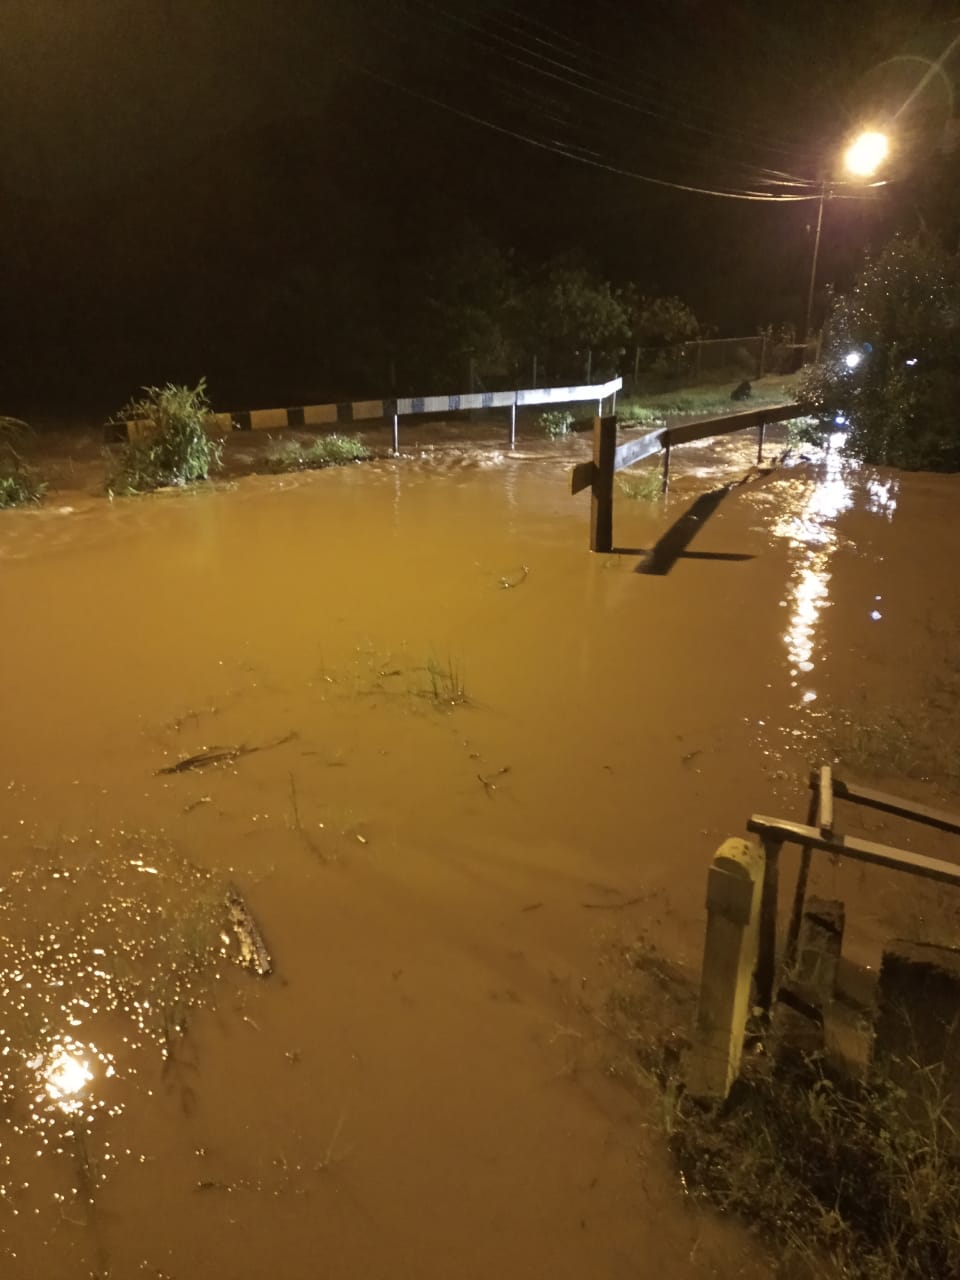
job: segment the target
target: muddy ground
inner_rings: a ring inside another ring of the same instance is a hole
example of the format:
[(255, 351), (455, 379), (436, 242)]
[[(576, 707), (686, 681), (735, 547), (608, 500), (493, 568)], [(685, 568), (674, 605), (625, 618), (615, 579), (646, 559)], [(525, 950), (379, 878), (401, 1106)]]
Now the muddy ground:
[[(248, 475), (261, 441), (230, 437), (227, 478), (196, 490), (111, 501), (100, 496), (99, 432), (47, 434), (39, 449), (56, 485), (40, 509), (0, 513), (0, 588), (4, 665), (0, 816), (4, 924), (0, 1248), (3, 1277), (416, 1277), (766, 1277), (773, 1266), (749, 1234), (689, 1201), (666, 1148), (658, 1097), (612, 1010), (629, 1005), (641, 1043), (662, 1030), (664, 1000), (687, 1016), (701, 952), (706, 867), (715, 848), (755, 811), (802, 818), (807, 768), (830, 754), (834, 724), (879, 707), (919, 705), (960, 629), (958, 479), (861, 471), (836, 452), (730, 490), (689, 543), (644, 574), (648, 553), (700, 495), (748, 471), (756, 444), (735, 438), (674, 451), (674, 487), (665, 504), (617, 499), (614, 555), (587, 553), (588, 495), (570, 497), (568, 471), (588, 442), (522, 437), (510, 456), (497, 429), (466, 429), (418, 428), (401, 458), (286, 477)], [(823, 860), (814, 887), (847, 900), (850, 953), (875, 965), (883, 938), (907, 930), (955, 931), (952, 900), (894, 875)], [(232, 884), (259, 922), (276, 971), (260, 979), (231, 964), (221, 903)], [(843, 815), (844, 828), (950, 857), (950, 845), (878, 816)], [(944, 786), (922, 772), (880, 781), (943, 803)], [(162, 773), (186, 756), (227, 751), (207, 767)]]

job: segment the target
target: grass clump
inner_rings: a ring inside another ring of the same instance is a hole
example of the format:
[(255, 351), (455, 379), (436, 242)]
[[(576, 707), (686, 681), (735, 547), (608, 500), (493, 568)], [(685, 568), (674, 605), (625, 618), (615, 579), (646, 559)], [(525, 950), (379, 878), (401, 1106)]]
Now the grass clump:
[(567, 434), (571, 431), (574, 421), (574, 417), (572, 413), (566, 410), (553, 410), (543, 412), (539, 417), (539, 424), (548, 437), (558, 438)]
[(356, 438), (335, 434), (321, 437), (306, 446), (295, 440), (283, 442), (266, 459), (267, 470), (276, 473), (322, 468), (367, 460), (372, 456), (370, 450)]
[(30, 433), (28, 425), (18, 419), (0, 416), (0, 510), (39, 502), (48, 485), (24, 461), (19, 451)]
[(864, 1084), (829, 1075), (817, 1055), (754, 1071), (739, 1081), (725, 1107), (706, 1111), (682, 1096), (672, 1116), (670, 1141), (688, 1191), (725, 1211), (737, 1212), (779, 1243), (794, 1274), (843, 1276), (849, 1280), (917, 1280), (960, 1275), (960, 1139), (950, 1119), (936, 1073), (917, 1072), (923, 1106), (880, 1071)]
[(107, 483), (108, 493), (132, 494), (144, 492), (171, 485), (182, 486), (204, 480), (222, 463), (222, 445), (210, 435), (213, 415), (206, 391), (205, 378), (192, 388), (169, 383), (162, 387), (146, 387), (141, 398), (132, 400), (120, 411), (115, 421), (145, 423), (144, 436), (119, 447)]
[(467, 705), (468, 701), (462, 674), (450, 658), (444, 663), (435, 658), (430, 657), (425, 667), (426, 683), (420, 690), (421, 696), (427, 697), (438, 708)]
[(644, 502), (650, 502), (655, 501), (663, 496), (663, 484), (662, 475), (659, 468), (648, 468), (642, 471), (618, 475), (618, 485), (622, 493), (629, 499)]

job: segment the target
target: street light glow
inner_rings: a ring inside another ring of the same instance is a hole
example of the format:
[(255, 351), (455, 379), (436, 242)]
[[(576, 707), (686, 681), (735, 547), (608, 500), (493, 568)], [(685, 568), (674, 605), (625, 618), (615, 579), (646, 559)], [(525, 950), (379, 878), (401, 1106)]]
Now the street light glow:
[(847, 170), (858, 177), (870, 177), (874, 175), (889, 155), (889, 139), (884, 133), (873, 131), (865, 131), (858, 136), (847, 149), (844, 159)]

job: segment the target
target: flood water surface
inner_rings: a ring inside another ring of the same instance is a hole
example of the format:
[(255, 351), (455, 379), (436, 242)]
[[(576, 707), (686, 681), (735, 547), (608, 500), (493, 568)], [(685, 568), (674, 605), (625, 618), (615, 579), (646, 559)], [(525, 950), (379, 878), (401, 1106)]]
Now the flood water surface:
[[(823, 700), (866, 672), (877, 682), (915, 642), (907, 620), (923, 607), (957, 610), (917, 578), (885, 569), (910, 484), (852, 472), (840, 459), (731, 491), (663, 574), (635, 570), (695, 497), (719, 481), (691, 466), (666, 507), (619, 500), (616, 537), (626, 554), (587, 553), (587, 496), (571, 499), (563, 460), (541, 456), (456, 451), (110, 504), (82, 495), (0, 520), (0, 603), (6, 661), (0, 770), (2, 893), (0, 1244), (4, 1276), (306, 1277), (765, 1276), (763, 1261), (744, 1233), (687, 1201), (660, 1134), (653, 1093), (627, 1089), (613, 1068), (605, 1012), (623, 946), (644, 939), (694, 975), (699, 964), (705, 872), (714, 849), (756, 810), (799, 818)], [(243, 968), (243, 933), (229, 905), (239, 899), (270, 953), (270, 975)], [(949, 510), (949, 483), (918, 479), (937, 503)]]

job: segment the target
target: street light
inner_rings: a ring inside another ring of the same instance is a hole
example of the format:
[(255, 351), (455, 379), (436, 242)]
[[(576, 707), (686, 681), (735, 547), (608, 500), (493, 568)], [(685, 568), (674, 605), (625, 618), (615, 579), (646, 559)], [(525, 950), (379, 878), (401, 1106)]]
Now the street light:
[(844, 163), (847, 171), (857, 177), (868, 178), (874, 176), (889, 155), (889, 139), (885, 133), (869, 130), (860, 134), (848, 147), (844, 156)]
[[(844, 154), (844, 166), (847, 172), (858, 178), (869, 178), (875, 175), (889, 155), (890, 145), (888, 135), (876, 130), (865, 130), (850, 143)], [(810, 332), (825, 199), (827, 194), (827, 180), (822, 180), (820, 192), (817, 223), (803, 335), (803, 343), (807, 341)]]

